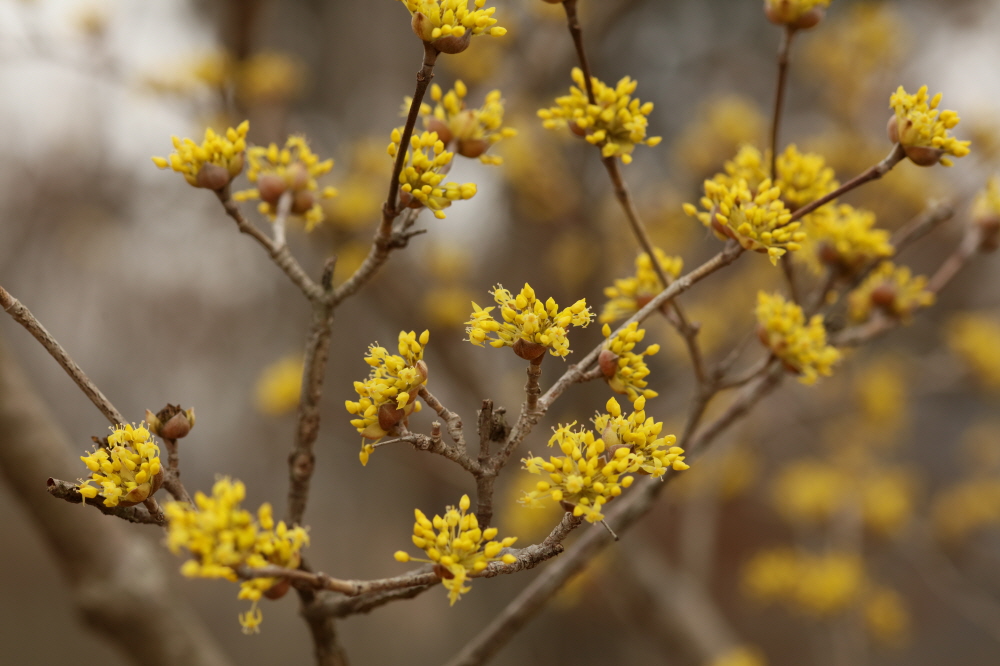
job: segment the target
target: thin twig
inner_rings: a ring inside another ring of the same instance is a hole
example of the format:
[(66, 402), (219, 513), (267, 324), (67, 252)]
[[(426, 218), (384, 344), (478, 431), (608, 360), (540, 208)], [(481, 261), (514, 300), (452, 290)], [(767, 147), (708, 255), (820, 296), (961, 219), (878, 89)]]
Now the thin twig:
[(591, 68), (583, 43), (582, 30), (577, 13), (577, 0), (564, 0), (563, 5), (567, 18), (568, 27), (576, 50), (578, 59), (585, 81), (585, 90), (587, 94), (589, 103), (595, 106), (596, 102), (592, 80), (593, 77)]
[(192, 499), (180, 479), (178, 443), (176, 439), (163, 438), (168, 454), (168, 461), (167, 468), (163, 471), (164, 475), (162, 484), (164, 489), (172, 495), (175, 500), (187, 503), (193, 505)]
[(789, 223), (796, 221), (824, 205), (850, 191), (868, 182), (879, 179), (887, 173), (906, 156), (901, 144), (896, 143), (887, 157), (830, 193), (810, 203), (795, 210), (790, 218)]
[(126, 423), (124, 418), (62, 347), (28, 309), (0, 285), (0, 306), (35, 337), (67, 373), (84, 393), (113, 426)]
[(781, 41), (777, 58), (777, 81), (770, 137), (770, 177), (774, 183), (777, 179), (777, 172), (776, 168), (778, 137), (784, 101), (786, 87), (790, 48), (797, 29), (789, 25), (786, 25)]
[[(276, 239), (273, 241), (244, 217), (236, 202), (231, 198), (230, 185), (215, 192), (228, 216), (234, 220), (240, 232), (244, 233), (252, 237), (264, 248), (275, 264), (279, 267), (313, 304), (325, 298), (325, 291), (309, 277), (283, 241), (283, 232), (276, 231)], [(277, 241), (279, 235), (282, 236), (280, 245)], [(288, 202), (292, 203), (289, 197)]]
[(467, 447), (464, 436), (463, 425), (461, 417), (456, 413), (449, 410), (422, 384), (419, 388), (419, 395), (425, 402), (429, 406), (444, 420), (448, 430), (449, 435), (454, 443), (463, 451), (467, 451)]
[(120, 506), (109, 507), (104, 505), (104, 501), (101, 497), (85, 498), (79, 493), (77, 484), (57, 479), (49, 478), (47, 482), (47, 490), (49, 494), (56, 498), (75, 504), (85, 503), (90, 506), (96, 507), (102, 513), (120, 518), (132, 523), (165, 526), (166, 520), (161, 511), (152, 515), (146, 508), (137, 505), (128, 507)]

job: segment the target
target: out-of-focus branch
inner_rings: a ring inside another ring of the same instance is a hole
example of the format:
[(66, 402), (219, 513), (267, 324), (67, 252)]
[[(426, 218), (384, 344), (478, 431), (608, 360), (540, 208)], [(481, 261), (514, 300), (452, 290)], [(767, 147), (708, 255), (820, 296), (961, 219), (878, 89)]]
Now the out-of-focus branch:
[[(125, 524), (105, 518), (96, 512), (51, 501), (39, 480), (54, 474), (70, 477), (77, 472), (67, 436), (55, 426), (55, 420), (38, 398), (24, 376), (14, 365), (14, 360), (0, 344), (0, 476), (42, 537), (67, 581), (71, 599), (85, 622), (132, 662), (152, 666), (228, 666), (228, 661), (209, 632), (198, 620), (197, 614), (178, 598), (149, 543), (130, 534)], [(143, 510), (134, 506), (133, 514), (140, 515)], [(53, 482), (62, 491), (66, 486)], [(143, 621), (136, 621), (138, 611)]]
[(776, 162), (777, 156), (778, 137), (786, 88), (790, 49), (796, 30), (793, 26), (787, 25), (783, 33), (777, 58), (777, 80), (775, 98), (770, 136), (770, 176), (773, 182), (777, 180)]
[(0, 306), (16, 321), (31, 333), (60, 365), (74, 381), (84, 393), (109, 421), (113, 426), (126, 423), (124, 418), (62, 347), (28, 309), (0, 285)]

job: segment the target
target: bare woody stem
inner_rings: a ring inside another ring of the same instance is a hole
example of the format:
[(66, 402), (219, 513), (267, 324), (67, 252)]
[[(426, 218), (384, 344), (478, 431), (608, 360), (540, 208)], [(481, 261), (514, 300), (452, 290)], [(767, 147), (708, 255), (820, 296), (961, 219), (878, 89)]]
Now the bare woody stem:
[(60, 365), (90, 400), (112, 425), (126, 424), (125, 419), (62, 347), (28, 309), (0, 285), (0, 306), (16, 321), (31, 333)]
[(193, 505), (192, 499), (180, 479), (178, 443), (176, 439), (163, 438), (168, 454), (168, 461), (167, 468), (164, 472), (163, 483), (164, 489), (173, 496), (175, 500), (187, 503)]
[(777, 180), (776, 164), (778, 149), (778, 138), (786, 87), (790, 48), (797, 29), (791, 26), (786, 26), (781, 41), (777, 58), (777, 80), (775, 98), (770, 137), (770, 175), (772, 182)]
[(289, 488), (286, 521), (289, 525), (301, 524), (308, 500), (310, 481), (315, 468), (314, 444), (318, 436), (320, 424), (320, 404), (332, 335), (334, 307), (331, 301), (325, 298), (313, 302), (312, 321), (304, 352), (303, 387), (299, 407), (296, 433), (292, 450), (288, 457), (289, 471)]
[(539, 380), (542, 373), (542, 369), (541, 364), (545, 357), (543, 353), (543, 355), (529, 363), (527, 370), (527, 381), (525, 386), (526, 400), (525, 409), (530, 412), (537, 410), (538, 399), (541, 394), (541, 389), (539, 384)]
[(103, 498), (99, 497), (85, 499), (79, 492), (77, 484), (57, 479), (50, 478), (47, 482), (47, 491), (52, 497), (76, 504), (85, 503), (96, 508), (102, 513), (120, 518), (132, 523), (145, 524), (152, 524), (162, 526), (166, 526), (166, 519), (161, 511), (152, 513), (143, 507), (137, 506), (126, 507), (120, 506), (109, 507), (105, 506)]
[(596, 104), (596, 99), (593, 88), (591, 67), (584, 47), (582, 31), (577, 12), (577, 0), (564, 0), (563, 4), (567, 19), (568, 28), (572, 38), (577, 54), (579, 63), (584, 76), (586, 93), (591, 104)]
[(829, 202), (834, 200), (846, 193), (868, 182), (879, 179), (887, 173), (906, 156), (901, 144), (896, 143), (887, 157), (830, 193), (794, 211), (789, 222), (793, 222), (798, 220)]

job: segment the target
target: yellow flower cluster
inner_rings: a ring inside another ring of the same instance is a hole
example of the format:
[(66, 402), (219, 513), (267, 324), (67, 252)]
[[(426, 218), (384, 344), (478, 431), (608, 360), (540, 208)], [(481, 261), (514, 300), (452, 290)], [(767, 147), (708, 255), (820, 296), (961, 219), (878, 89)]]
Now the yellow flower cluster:
[(801, 251), (795, 254), (816, 274), (821, 274), (826, 266), (842, 276), (853, 276), (873, 261), (891, 257), (895, 251), (890, 242), (890, 235), (887, 230), (875, 228), (876, 218), (874, 213), (845, 204), (824, 206), (804, 218), (806, 235)]
[(217, 190), (223, 189), (242, 171), (244, 164), (245, 138), (249, 128), (249, 122), (245, 120), (235, 128), (228, 128), (224, 134), (217, 134), (210, 128), (206, 128), (204, 141), (200, 145), (187, 138), (181, 139), (175, 136), (172, 139), (175, 150), (168, 158), (152, 157), (154, 164), (161, 169), (169, 168), (183, 175), (189, 184), (195, 187)]
[[(364, 361), (372, 367), (370, 375), (364, 382), (354, 381), (354, 388), (360, 397), (359, 401), (345, 401), (347, 412), (358, 417), (350, 421), (364, 439), (379, 440), (412, 413), (421, 411), (421, 404), (416, 401), (419, 389), (428, 379), (428, 369), (426, 363), (422, 360), (424, 348), (429, 340), (429, 331), (425, 330), (418, 338), (414, 332), (400, 332), (398, 339), (399, 355), (391, 355), (384, 347), (372, 345)], [(360, 460), (364, 466), (374, 449), (372, 444), (363, 442)]]
[(550, 447), (557, 444), (564, 456), (551, 456), (547, 461), (540, 457), (530, 457), (522, 460), (525, 470), (532, 474), (547, 474), (549, 480), (537, 482), (535, 489), (526, 493), (519, 501), (527, 507), (544, 507), (542, 500), (549, 498), (559, 503), (567, 510), (571, 510), (575, 516), (582, 516), (591, 523), (603, 520), (602, 506), (632, 484), (634, 476), (621, 477), (631, 465), (628, 447), (620, 447), (614, 452), (608, 451), (605, 442), (588, 429), (571, 430), (574, 424), (559, 426), (548, 443)]
[(237, 97), (246, 104), (267, 104), (286, 103), (298, 96), (304, 86), (306, 71), (304, 64), (289, 54), (273, 51), (256, 52), (245, 60), (239, 63), (239, 69), (235, 72), (236, 90)]
[(875, 307), (888, 315), (908, 324), (916, 310), (933, 305), (935, 301), (935, 293), (926, 290), (927, 279), (923, 276), (913, 276), (909, 268), (905, 266), (896, 266), (892, 261), (884, 261), (877, 266), (861, 285), (849, 294), (848, 310), (850, 318), (856, 322), (863, 322), (869, 319)]
[[(635, 276), (615, 280), (613, 286), (604, 288), (604, 295), (610, 299), (605, 305), (599, 319), (600, 323), (611, 323), (631, 316), (644, 306), (664, 288), (648, 254), (640, 253), (635, 261)], [(654, 253), (664, 273), (674, 278), (678, 277), (683, 267), (683, 260), (679, 257), (670, 257), (658, 248), (654, 248)]]
[(861, 558), (855, 554), (840, 552), (833, 552), (822, 554), (800, 553), (788, 548), (778, 548), (759, 552), (746, 565), (743, 572), (743, 586), (752, 597), (764, 602), (781, 602), (792, 609), (803, 611), (818, 617), (825, 617), (843, 612), (860, 600), (866, 584), (866, 576)]
[(502, 139), (516, 137), (516, 130), (503, 126), (504, 106), (499, 89), (489, 92), (482, 107), (477, 109), (467, 109), (465, 101), (468, 91), (464, 83), (459, 79), (452, 90), (444, 93), (439, 85), (433, 83), (430, 93), (432, 100), (437, 103), (433, 108), (428, 104), (422, 104), (420, 112), (424, 119), (424, 125), (427, 130), (436, 133), (445, 145), (455, 144), (455, 149), (458, 154), (468, 158), (478, 158), (484, 164), (498, 165), (502, 163), (502, 157), (485, 154), (487, 150)]
[(806, 29), (812, 27), (822, 19), (825, 8), (829, 6), (831, 0), (765, 0), (765, 12), (768, 18), (774, 23), (798, 29)]
[(321, 160), (311, 150), (304, 137), (294, 135), (287, 138), (284, 149), (273, 143), (266, 147), (259, 146), (251, 147), (247, 152), (250, 164), (247, 175), (249, 180), (256, 184), (257, 188), (234, 193), (233, 197), (238, 201), (243, 201), (260, 199), (259, 211), (273, 220), (277, 214), (279, 200), (283, 194), (290, 191), (292, 199), (290, 213), (305, 218), (307, 232), (311, 230), (325, 218), (319, 200), (335, 197), (338, 191), (331, 187), (319, 188), (316, 178), (329, 172), (333, 167), (333, 159)]
[(901, 596), (891, 588), (883, 587), (877, 587), (868, 594), (864, 604), (864, 616), (866, 628), (873, 638), (880, 643), (891, 646), (898, 646), (903, 643), (909, 631), (910, 619), (910, 614)]
[(498, 532), (496, 527), (481, 529), (475, 514), (467, 513), (471, 503), (468, 495), (463, 495), (458, 507), (448, 506), (443, 517), (437, 515), (431, 520), (417, 508), (414, 513), (416, 518), (412, 540), (417, 547), (425, 551), (429, 559), (412, 558), (406, 551), (397, 551), (394, 556), (398, 562), (407, 562), (413, 560), (433, 563), (442, 583), (449, 592), (449, 600), (452, 605), (472, 588), (467, 584), (469, 577), (485, 570), (490, 562), (499, 560), (507, 564), (516, 563), (516, 557), (511, 554), (500, 555), (502, 549), (512, 546), (516, 541), (516, 537), (507, 537), (500, 541), (494, 540)]
[(920, 166), (929, 166), (939, 162), (945, 166), (950, 166), (954, 163), (943, 155), (950, 155), (961, 158), (969, 153), (970, 141), (960, 141), (947, 133), (960, 122), (959, 114), (950, 110), (938, 111), (937, 107), (943, 94), (939, 93), (929, 100), (927, 86), (922, 86), (915, 95), (908, 94), (901, 85), (890, 97), (890, 107), (895, 113), (890, 120), (888, 129), (890, 141), (901, 143), (909, 159)]
[[(162, 469), (158, 448), (151, 440), (151, 434), (143, 422), (138, 427), (128, 424), (115, 426), (107, 440), (107, 447), (100, 448), (80, 458), (91, 472), (91, 478), (80, 482), (77, 489), (84, 498), (104, 497), (104, 506), (132, 506), (143, 502), (158, 490), (162, 481)], [(98, 488), (89, 484), (96, 483)]]
[[(788, 209), (792, 211), (834, 191), (839, 185), (832, 168), (826, 165), (825, 159), (817, 153), (801, 153), (795, 144), (791, 144), (778, 157), (775, 163), (777, 174), (774, 184), (780, 191), (780, 197)], [(724, 164), (724, 173), (717, 174), (712, 180), (729, 188), (744, 179), (753, 194), (762, 189), (762, 184), (768, 177), (768, 166), (766, 162), (769, 152), (764, 154), (751, 144), (741, 146), (735, 157)]]
[(667, 470), (682, 471), (690, 468), (685, 462), (684, 449), (675, 446), (676, 438), (672, 433), (660, 438), (663, 422), (656, 422), (650, 417), (646, 417), (644, 410), (646, 398), (639, 396), (633, 402), (633, 412), (627, 417), (623, 416), (620, 406), (613, 397), (606, 404), (607, 413), (597, 415), (594, 420), (595, 431), (599, 432), (612, 456), (617, 455), (617, 448), (624, 447), (628, 449), (631, 463), (628, 472), (633, 473), (646, 474), (656, 478), (665, 474)]
[(958, 354), (975, 373), (976, 377), (986, 386), (1000, 391), (1000, 320), (985, 313), (970, 312), (955, 315), (949, 323), (948, 330), (948, 344), (952, 351)]
[(566, 357), (570, 352), (566, 329), (571, 326), (588, 327), (594, 315), (587, 306), (585, 299), (580, 299), (572, 305), (561, 310), (552, 297), (544, 301), (537, 299), (534, 291), (527, 282), (517, 297), (499, 285), (491, 292), (500, 310), (502, 322), (495, 320), (491, 314), (495, 307), (481, 308), (473, 301), (473, 311), (466, 331), (472, 344), (482, 346), (487, 342), (494, 348), (510, 346), (519, 357), (538, 363), (547, 349), (552, 356)]
[(637, 144), (657, 146), (662, 137), (646, 137), (647, 119), (653, 108), (651, 101), (644, 104), (630, 96), (636, 91), (637, 82), (626, 76), (613, 89), (592, 76), (592, 85), (596, 104), (590, 104), (586, 91), (584, 73), (578, 68), (574, 68), (571, 75), (577, 86), (571, 86), (569, 95), (556, 98), (556, 107), (538, 110), (538, 115), (547, 129), (569, 128), (575, 133), (585, 137), (588, 142), (601, 147), (603, 158), (619, 156), (626, 165), (632, 161), (631, 154)]
[(1000, 175), (994, 175), (988, 182), (986, 188), (977, 195), (972, 206), (971, 217), (972, 221), (979, 229), (981, 235), (979, 247), (981, 251), (995, 251), (1000, 245)]
[(636, 353), (632, 350), (645, 337), (645, 329), (640, 329), (637, 322), (633, 322), (612, 338), (610, 325), (604, 323), (602, 332), (606, 340), (597, 361), (604, 377), (611, 389), (617, 393), (626, 394), (632, 402), (641, 396), (648, 399), (658, 396), (657, 392), (647, 388), (646, 378), (650, 371), (645, 362), (643, 357), (655, 355), (661, 349), (658, 344), (649, 345), (643, 353)]
[(594, 430), (584, 428), (573, 430), (574, 423), (557, 427), (547, 445), (557, 445), (564, 456), (552, 456), (547, 460), (541, 457), (530, 457), (522, 460), (525, 470), (533, 474), (548, 474), (548, 481), (539, 481), (534, 490), (525, 493), (520, 502), (529, 507), (540, 507), (544, 499), (551, 498), (576, 516), (581, 516), (591, 523), (603, 520), (602, 507), (632, 484), (634, 477), (621, 475), (637, 473), (660, 477), (670, 468), (679, 471), (688, 469), (682, 449), (674, 445), (676, 438), (672, 435), (660, 437), (663, 424), (645, 416), (645, 398), (640, 396), (633, 402), (634, 412), (627, 417), (623, 416), (619, 405), (613, 397), (606, 405), (608, 412), (594, 418)]
[(814, 315), (807, 324), (801, 307), (792, 302), (787, 302), (782, 296), (759, 291), (756, 312), (758, 323), (758, 335), (763, 343), (791, 370), (799, 374), (799, 380), (805, 384), (813, 384), (820, 375), (827, 376), (832, 375), (832, 367), (840, 360), (840, 351), (826, 344), (826, 333), (822, 315)]
[[(412, 136), (410, 142), (412, 150), (407, 150), (403, 168), (400, 177), (400, 206), (415, 208), (426, 207), (432, 211), (435, 217), (442, 219), (446, 217), (443, 210), (451, 206), (454, 201), (471, 199), (477, 192), (475, 183), (459, 184), (451, 182), (442, 185), (445, 168), (451, 163), (454, 153), (445, 150), (445, 145), (436, 132), (424, 132)], [(402, 137), (402, 130), (398, 128), (393, 130), (388, 152), (391, 157), (396, 157)]]
[(721, 240), (736, 239), (744, 249), (767, 253), (773, 266), (788, 251), (798, 250), (806, 234), (800, 231), (801, 222), (789, 222), (791, 214), (780, 198), (781, 192), (778, 187), (772, 187), (770, 179), (762, 181), (756, 193), (752, 192), (746, 180), (740, 179), (730, 185), (708, 180), (704, 182), (705, 195), (700, 202), (707, 212), (699, 212), (693, 204), (685, 203), (683, 207), (685, 213), (699, 220)]
[[(196, 508), (182, 502), (165, 503), (164, 511), (168, 519), (167, 545), (175, 555), (182, 548), (187, 549), (193, 557), (182, 565), (181, 574), (190, 577), (224, 578), (231, 581), (239, 580), (236, 568), (243, 566), (257, 568), (272, 565), (295, 569), (301, 561), (300, 550), (310, 542), (306, 529), (298, 526), (290, 528), (282, 521), (275, 524), (271, 507), (267, 502), (260, 507), (256, 521), (252, 514), (239, 506), (245, 497), (245, 487), (242, 482), (220, 477), (214, 485), (211, 498), (198, 491), (194, 497)], [(248, 579), (242, 583), (239, 598), (253, 601), (251, 609), (239, 617), (245, 633), (257, 633), (262, 617), (256, 603), (266, 594), (277, 599), (288, 588), (271, 578)]]
[(471, 36), (485, 34), (493, 36), (502, 36), (507, 33), (505, 28), (496, 26), (497, 20), (493, 18), (495, 7), (483, 9), (486, 0), (474, 0), (475, 9), (468, 9), (469, 0), (401, 0), (412, 15), (411, 25), (414, 32), (420, 39), (433, 45), (440, 51), (446, 53), (459, 53), (468, 47)]

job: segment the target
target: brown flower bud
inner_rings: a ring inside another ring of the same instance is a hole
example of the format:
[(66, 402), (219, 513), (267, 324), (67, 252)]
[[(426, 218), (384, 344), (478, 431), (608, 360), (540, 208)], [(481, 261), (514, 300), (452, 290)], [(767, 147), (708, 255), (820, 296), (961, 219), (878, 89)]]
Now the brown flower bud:
[(454, 574), (446, 568), (440, 564), (435, 564), (433, 567), (433, 572), (441, 579), (450, 580), (454, 578)]
[(516, 355), (526, 360), (535, 361), (542, 358), (546, 350), (545, 346), (535, 342), (529, 341), (520, 338), (514, 342), (512, 348)]
[(872, 290), (870, 297), (872, 304), (888, 312), (892, 313), (894, 309), (894, 305), (896, 297), (896, 291), (891, 284), (882, 284)]
[(786, 26), (792, 29), (809, 29), (816, 26), (825, 15), (825, 7), (815, 7), (802, 13), (796, 8), (791, 0), (765, 0), (765, 14), (772, 23)]
[(457, 148), (457, 152), (464, 157), (471, 158), (477, 158), (484, 154), (490, 146), (488, 141), (481, 139), (464, 139), (458, 141)]
[(280, 599), (287, 593), (290, 588), (290, 581), (286, 578), (279, 581), (266, 590), (263, 591), (263, 596), (273, 600)]
[(276, 206), (281, 195), (287, 190), (288, 186), (284, 178), (274, 173), (265, 173), (259, 176), (257, 183), (257, 188), (262, 201), (266, 202), (272, 206)]
[(996, 215), (974, 216), (973, 223), (979, 228), (980, 234), (979, 250), (982, 252), (992, 252), (997, 250), (1000, 245), (1000, 216)]
[(305, 215), (315, 204), (315, 197), (313, 192), (309, 190), (298, 190), (294, 192), (293, 202), (291, 208), (291, 212), (296, 215)]
[(414, 367), (422, 378), (426, 382), (428, 378), (428, 367), (425, 361), (421, 360), (417, 361)]
[(216, 164), (210, 163), (206, 163), (200, 169), (195, 179), (195, 186), (201, 188), (209, 189), (217, 191), (226, 187), (233, 177), (226, 168)]
[(441, 120), (435, 117), (432, 117), (425, 121), (425, 128), (427, 131), (437, 133), (439, 140), (446, 144), (450, 143), (453, 139), (453, 135), (448, 125)]
[(383, 431), (388, 432), (404, 419), (406, 413), (402, 410), (397, 408), (395, 403), (390, 402), (380, 405), (378, 409), (378, 422), (379, 426)]
[(149, 430), (153, 433), (165, 439), (179, 439), (185, 437), (195, 425), (195, 416), (194, 409), (183, 410), (179, 405), (168, 404), (155, 415), (146, 409), (146, 419)]
[(618, 355), (608, 349), (602, 349), (598, 357), (598, 364), (602, 373), (606, 379), (610, 379), (614, 377), (618, 369)]
[(430, 42), (436, 49), (442, 53), (451, 54), (457, 54), (466, 50), (469, 46), (471, 42), (472, 32), (467, 29), (460, 38), (453, 35), (439, 38)]

